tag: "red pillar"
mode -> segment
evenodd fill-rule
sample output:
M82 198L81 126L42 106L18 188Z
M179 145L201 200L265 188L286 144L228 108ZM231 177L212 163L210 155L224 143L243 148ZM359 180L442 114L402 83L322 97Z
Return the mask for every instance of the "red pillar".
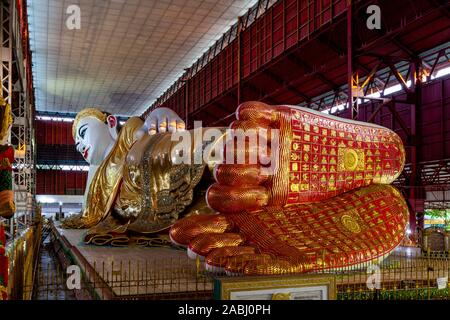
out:
M187 72L187 78L185 81L185 98L184 96L185 102L185 124L187 130L189 126L188 120L189 122L189 85L190 75L191 73L189 69Z
M237 35L237 106L239 106L241 102L241 70L242 42L241 38L242 26L242 21L241 17L238 18Z
M352 21L353 11L353 4L352 0L348 0L347 5L347 68L348 100L348 106L350 110L351 119L357 119L358 115L358 107L356 103L356 99L353 99L353 89L352 91L353 83L353 31Z
M410 217L409 221L410 221L411 236L412 240L416 240L416 230L423 227L424 199L425 195L422 187L421 186L420 175L418 163L419 163L419 153L417 149L420 145L420 131L418 126L418 122L421 104L421 88L422 90L420 70L421 61L414 61L412 65L411 79L414 103L411 106L411 134L410 138L411 152L411 171L409 195L409 201L411 208Z

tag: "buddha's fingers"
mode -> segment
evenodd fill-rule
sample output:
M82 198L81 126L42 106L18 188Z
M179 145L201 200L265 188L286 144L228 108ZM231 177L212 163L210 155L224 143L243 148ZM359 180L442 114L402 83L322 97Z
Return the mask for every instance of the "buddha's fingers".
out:
M179 120L176 123L176 131L184 131L186 128L186 126L184 122Z
M217 182L222 185L232 186L255 185L260 185L267 181L270 176L265 173L261 166L256 164L252 165L228 164L220 164L214 167L214 177Z
M177 132L184 131L185 129L185 123L180 119L175 118L171 118L169 122L169 132L174 133L172 132Z
M191 258L195 258L198 256L202 259L210 253L213 249L222 248L220 247L238 246L244 243L245 239L242 235L235 233L215 233L217 234L210 233L206 233L200 235L196 237L189 243L188 250L188 256Z
M158 127L159 131L157 132L164 132L168 131L168 121L167 117L165 117L161 119L158 119Z
M180 245L187 246L193 239L199 235L206 233L222 233L228 231L232 229L233 225L224 215L195 215L193 216L187 217L177 221L171 228L169 234L171 239L175 244Z
M158 132L157 127L157 120L156 118L152 118L148 120L148 133L151 135L156 134Z
M245 211L252 211L257 210L267 205L269 200L269 192L264 186L228 186L215 183L207 190L206 199L209 207L222 213L237 213Z
M172 133L177 131L177 123L176 119L171 119L169 122L168 127L168 131Z

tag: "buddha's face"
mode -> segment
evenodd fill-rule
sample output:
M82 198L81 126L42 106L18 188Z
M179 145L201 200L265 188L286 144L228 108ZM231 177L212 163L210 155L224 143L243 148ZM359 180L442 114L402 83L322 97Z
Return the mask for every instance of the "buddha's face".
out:
M84 117L77 123L75 140L76 148L82 155L89 164L96 165L100 165L106 156L106 150L117 138L117 130L116 132L117 120L115 116L108 116L107 123L105 123L94 117Z

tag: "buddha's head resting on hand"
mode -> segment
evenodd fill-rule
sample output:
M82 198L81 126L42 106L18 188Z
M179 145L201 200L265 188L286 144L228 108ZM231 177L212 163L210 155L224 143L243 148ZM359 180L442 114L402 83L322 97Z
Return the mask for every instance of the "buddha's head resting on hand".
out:
M103 161L109 148L117 140L118 126L118 119L114 116L108 113L95 108L85 108L78 113L74 121L72 129L72 134L75 142L76 148L82 155L83 157L89 164L98 165Z

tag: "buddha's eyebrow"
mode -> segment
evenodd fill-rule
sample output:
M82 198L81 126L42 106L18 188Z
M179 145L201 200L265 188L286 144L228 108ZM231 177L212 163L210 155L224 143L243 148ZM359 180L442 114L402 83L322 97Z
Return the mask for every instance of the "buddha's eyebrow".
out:
M81 126L78 131L78 134L81 135L81 130L86 126L88 125L86 124L85 124Z

